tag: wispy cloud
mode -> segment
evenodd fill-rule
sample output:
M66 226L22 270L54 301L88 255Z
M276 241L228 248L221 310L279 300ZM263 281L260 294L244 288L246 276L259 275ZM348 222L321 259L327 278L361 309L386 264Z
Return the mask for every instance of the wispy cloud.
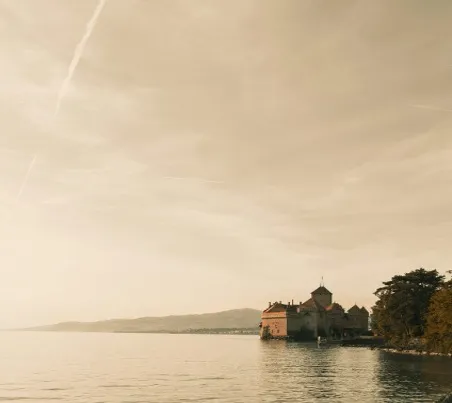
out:
M178 313L184 299L184 309L225 308L232 304L259 306L269 298L303 297L324 273L326 283L345 305L351 288L359 304L371 299L375 286L389 275L421 265L440 268L452 260L450 242L452 143L450 118L452 83L445 74L449 44L437 38L452 37L452 27L446 17L451 5L436 6L427 12L417 3L408 8L394 2L381 2L372 6L324 7L320 1L302 5L298 0L283 2L211 2L206 13L204 1L180 2L108 2L108 13L101 14L103 2L3 2L15 19L5 18L1 40L6 60L0 65L2 134L0 146L21 152L22 157L2 153L0 179L3 212L11 217L0 229L1 244L19 252L2 255L1 267L14 267L0 294L30 278L29 307L39 296L40 322L52 321L58 306L64 319L93 312L100 319L116 308L117 295L133 288L135 297L123 301L124 315ZM33 178L33 204L16 203L17 184L23 197ZM15 321L18 315L6 298L0 305L0 315ZM155 302L166 298L169 292L179 296L155 312ZM109 279L109 286L100 291L94 286L99 275ZM215 280L219 274L238 287L221 287ZM52 125L53 111L64 110L64 118ZM38 163L24 159L38 150ZM60 290L64 298L56 298L53 290ZM70 87L76 73L78 85ZM18 253L33 248L34 254Z
M162 178L164 179L171 180L183 181L196 182L203 183L207 183L222 184L225 182L221 181L212 180L201 178L181 177L166 176Z
M452 109L448 109L440 107L429 105L411 105L411 107L420 109L424 109L428 110L444 112L452 112Z

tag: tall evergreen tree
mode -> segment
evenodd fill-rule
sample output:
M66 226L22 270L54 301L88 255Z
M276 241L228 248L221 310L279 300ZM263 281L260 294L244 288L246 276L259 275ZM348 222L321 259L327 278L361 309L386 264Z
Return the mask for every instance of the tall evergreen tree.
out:
M452 279L444 284L444 286L433 295L430 304L427 318L426 341L429 348L435 351L448 354L452 353ZM452 274L452 270L448 273Z
M375 293L378 299L373 309L372 320L372 327L375 333L382 336L387 340L397 345L405 345L414 338L419 337L424 335L426 323L426 316L432 296L444 283L444 276L440 275L437 270L426 270L421 268L402 275L393 276L391 280L383 283L383 286L377 289Z

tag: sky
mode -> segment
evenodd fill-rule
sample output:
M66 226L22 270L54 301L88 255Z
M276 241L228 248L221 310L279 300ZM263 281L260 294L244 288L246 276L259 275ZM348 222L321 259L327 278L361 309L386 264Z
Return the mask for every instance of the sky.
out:
M371 307L376 287L393 275L423 267L444 272L452 267L452 34L452 3L448 0L315 1L301 0L107 0L104 5L95 0L0 0L0 123L0 328L28 326L71 320L89 321L112 318L210 312L244 307L265 309L269 301L306 301L323 277L335 300L347 308L355 303Z

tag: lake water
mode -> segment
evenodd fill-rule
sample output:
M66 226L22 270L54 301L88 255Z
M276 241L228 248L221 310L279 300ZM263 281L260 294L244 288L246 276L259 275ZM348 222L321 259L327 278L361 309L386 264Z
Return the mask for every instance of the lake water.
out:
M262 342L254 336L116 334L51 333L0 333L0 403L5 401L90 403L113 402L129 403L146 402L292 402L434 402L440 395L452 390L452 359L395 355L366 349L340 347L320 349L313 345L278 342Z

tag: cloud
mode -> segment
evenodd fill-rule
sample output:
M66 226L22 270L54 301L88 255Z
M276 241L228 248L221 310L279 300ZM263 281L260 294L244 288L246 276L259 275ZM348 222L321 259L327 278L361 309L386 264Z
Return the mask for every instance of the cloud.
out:
M193 181L203 183L210 183L221 184L225 182L212 180L202 178L198 178L180 177L173 177L167 176L162 179L174 180L181 181Z
M412 107L416 108L429 110L443 112L452 112L452 109L448 109L435 106L427 105L411 105Z
M163 313L179 313L181 299L185 309L203 310L208 296L210 309L222 309L233 301L244 306L308 293L322 275L341 300L354 291L359 304L372 299L372 292L386 276L421 265L444 268L452 257L447 241L451 236L451 157L450 76L444 66L450 63L447 41L437 39L451 36L449 4L426 9L419 4L374 3L370 8L359 3L324 7L323 2L242 2L214 3L155 2L110 2L83 55L57 123L52 121L55 100L75 47L93 10L93 3L43 2L7 3L1 42L5 49L5 62L0 65L2 89L0 115L3 125L0 182L3 212L10 217L2 229L4 244L28 252L13 264L19 274L10 276L15 285L32 270L40 272L33 279L42 290L61 285L75 313L80 299L79 291L60 279L54 282L53 272L64 264L60 253L52 252L55 244L76 262L64 268L76 284L94 284L99 277L109 283L102 290L103 307L95 306L99 319L115 308L118 294L140 289L124 303L124 312L133 316L139 310L153 315L157 301L175 293L178 301L168 301ZM27 185L27 199L14 206L10 199L16 193L32 155L39 153L39 168ZM221 299L189 290L217 286L216 273L226 282ZM50 298L40 313L49 320L60 300ZM27 240L42 251L34 257ZM93 286L87 287L91 299L99 297ZM243 300L233 289L240 283ZM12 264L4 254L3 266Z

